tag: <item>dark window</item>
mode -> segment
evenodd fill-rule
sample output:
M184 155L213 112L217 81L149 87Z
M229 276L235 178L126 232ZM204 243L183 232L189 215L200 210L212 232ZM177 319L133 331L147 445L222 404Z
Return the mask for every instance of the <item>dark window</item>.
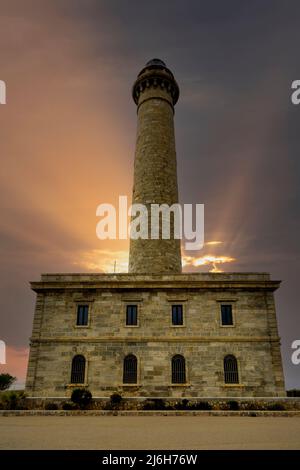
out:
M185 383L186 381L186 373L185 360L183 356L179 355L175 355L172 359L172 383L176 384Z
M72 361L71 382L73 384L84 384L85 380L85 367L86 361L83 355L75 355Z
M123 383L133 384L137 383L137 358L133 355L130 354L124 358L123 373Z
M175 325L183 325L183 306L181 305L172 305L172 324Z
M126 312L126 325L137 325L137 305L127 305Z
M232 305L221 305L221 317L222 325L233 325L233 324Z
M87 305L78 305L77 308L77 325L80 326L84 326L88 325L88 314L89 306Z
M226 355L224 359L224 380L226 384L234 384L239 383L238 367L237 360L234 355Z

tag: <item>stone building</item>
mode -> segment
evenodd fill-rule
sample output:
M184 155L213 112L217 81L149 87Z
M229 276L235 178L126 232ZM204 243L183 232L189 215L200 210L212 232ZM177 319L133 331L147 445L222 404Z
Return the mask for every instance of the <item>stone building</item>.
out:
M129 274L43 274L40 281L30 283L37 295L26 387L29 395L35 397L68 397L74 387L87 386L95 397L109 397L114 391L126 396L161 397L202 397L285 396L284 384L273 292L279 287L280 282L271 280L268 273L181 273L180 242L172 238L168 240L130 240ZM161 60L153 59L140 72L133 88L133 99L137 106L138 125L134 173L133 201L147 205L153 203L170 205L178 201L175 145L173 120L174 108L179 96L179 89L172 73Z

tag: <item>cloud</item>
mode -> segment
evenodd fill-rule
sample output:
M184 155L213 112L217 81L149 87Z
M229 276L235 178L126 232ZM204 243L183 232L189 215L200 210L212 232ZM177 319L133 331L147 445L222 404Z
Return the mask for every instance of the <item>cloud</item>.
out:
M209 255L204 255L199 257L183 256L182 261L184 269L185 268L192 266L192 267L209 266L209 272L224 272L220 269L219 265L223 265L225 263L232 263L236 259L229 256L216 256L207 254Z

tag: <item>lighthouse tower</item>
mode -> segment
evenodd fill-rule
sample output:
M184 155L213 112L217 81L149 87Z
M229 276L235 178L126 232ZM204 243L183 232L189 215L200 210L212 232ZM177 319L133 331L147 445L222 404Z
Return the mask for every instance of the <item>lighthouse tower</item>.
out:
M137 108L137 133L134 168L133 203L145 205L148 209L149 239L130 239L129 273L144 273L148 274L163 273L181 273L181 263L180 240L174 238L174 221L171 214L170 239L163 239L161 226L159 232L159 239L150 239L151 210L150 204L167 204L169 207L178 202L177 172L174 127L174 108L179 96L179 88L172 73L161 59L151 59L140 72L133 86L132 95Z

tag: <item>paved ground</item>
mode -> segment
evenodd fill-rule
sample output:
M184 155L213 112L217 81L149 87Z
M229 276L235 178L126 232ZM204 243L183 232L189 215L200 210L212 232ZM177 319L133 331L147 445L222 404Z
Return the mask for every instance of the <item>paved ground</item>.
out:
M156 449L300 449L300 417L295 417L185 417L169 417L161 416L137 417L114 416L70 417L35 416L31 417L0 417L0 449Z

